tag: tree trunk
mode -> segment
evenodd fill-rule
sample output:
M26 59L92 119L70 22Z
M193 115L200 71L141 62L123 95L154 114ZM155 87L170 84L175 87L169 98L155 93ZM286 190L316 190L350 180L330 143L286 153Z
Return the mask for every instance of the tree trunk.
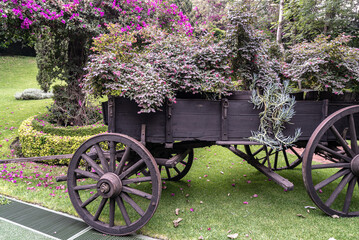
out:
M68 95L69 105L70 103L74 111L72 115L73 119L73 125L84 125L83 116L84 112L83 110L85 103L85 96L80 86L81 79L83 75L84 71L83 70L87 61L86 56L86 37L82 36L71 36L70 39L68 49L68 72L67 87L66 91Z
M284 50L283 43L282 43L283 25L283 14L284 4L284 0L280 0L279 7L279 14L278 23L277 32L276 41L280 48L281 52L285 51Z

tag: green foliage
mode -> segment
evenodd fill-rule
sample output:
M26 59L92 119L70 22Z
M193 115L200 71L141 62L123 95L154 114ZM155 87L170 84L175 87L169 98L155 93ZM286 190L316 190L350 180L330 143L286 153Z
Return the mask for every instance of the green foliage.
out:
M72 137L76 136L80 137L83 136L87 136L94 135L108 131L107 130L107 126L100 122L95 123L95 124L84 126L74 126L60 127L60 126L49 123L46 119L48 116L48 114L42 114L34 117L34 118L31 125L34 129L35 130L39 132L43 132L48 134L60 136L68 136Z
M97 96L106 95L124 96L135 100L141 108L141 112L149 112L157 110L162 106L165 100L175 101L175 93L182 92L198 93L203 92L213 92L218 95L225 94L234 87L230 78L229 56L223 42L215 43L212 37L199 39L182 34L169 34L155 27L150 27L137 31L132 35L122 34L115 28L110 27L110 34L100 36L94 42L94 50L98 51L90 57L90 61L86 69L88 73L84 79L84 88L87 93Z
M15 94L15 98L18 100L32 100L45 99L53 97L53 94L51 93L46 93L43 91L39 89L29 88L30 89L26 89L22 92L19 92Z
M64 65L67 61L66 54L67 50L68 40L59 37L55 35L46 28L38 31L40 31L35 44L36 56L36 60L38 69L37 80L42 90L48 92L51 86L56 79L65 80L64 70L58 66Z
M289 136L284 136L283 131L285 124L290 122L295 113L294 110L295 98L290 96L289 82L285 81L283 86L278 83L270 83L263 89L263 95L253 89L251 101L257 109L264 109L259 115L260 119L260 123L258 131L252 131L252 135L249 139L270 147L273 149L281 149L282 147L290 145L297 140L301 133L301 129L296 129L295 135L293 137Z
M297 83L299 88L309 88L319 90L326 90L331 91L334 93L341 93L345 89L359 90L359 49L347 46L353 37L343 34L332 40L331 41L329 36L319 35L314 41L301 43L294 46L290 51L291 62L288 69L288 74L292 79L293 82Z
M251 11L247 6L234 3L228 14L229 23L226 36L226 40L228 51L230 51L231 59L231 65L233 72L233 79L240 82L241 87L247 90L253 87L264 87L268 84L273 83L280 82L282 77L280 62L276 59L272 46L268 40L265 40L263 32L255 30L253 25L256 19L256 14Z
M299 43L305 40L310 41L314 40L319 34L330 35L334 37L340 36L343 32L351 35L358 36L359 25L357 23L359 19L359 16L356 8L358 4L358 1L340 0L323 0L319 1L311 0L290 0L285 4L284 17L286 19L285 28L285 33L284 37L286 42L290 44L294 44ZM359 47L358 41L356 41L354 46Z
M19 138L21 144L22 150L22 154L26 157L45 156L52 155L73 154L81 144L92 136L59 136L46 133L36 130L32 125L34 118L35 117L31 117L23 121L18 130ZM62 160L53 161L52 164L68 164L69 159L60 159Z
M226 0L202 0L198 1L193 1L193 9L191 13L187 15L190 19L191 22L195 27L196 25L209 31L209 32L213 32L215 28L216 29L226 30L227 24L226 25L227 6L230 1Z

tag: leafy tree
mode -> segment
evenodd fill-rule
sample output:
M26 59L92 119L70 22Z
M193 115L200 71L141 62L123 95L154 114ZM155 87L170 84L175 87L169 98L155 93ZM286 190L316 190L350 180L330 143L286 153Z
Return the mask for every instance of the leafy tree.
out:
M155 23L168 31L176 30L191 31L190 25L186 16L179 10L177 6L160 0L143 2L135 0L107 1L87 1L83 0L65 1L35 1L29 0L19 1L13 0L5 1L0 1L0 24L7 36L35 35L43 43L48 40L53 41L53 50L47 56L48 60L57 57L49 64L40 65L40 69L48 69L53 73L38 77L43 80L48 79L48 84L43 83L44 88L48 88L52 81L56 78L63 80L66 85L61 89L67 93L62 97L64 101L55 101L53 109L60 115L69 116L64 124L77 125L84 124L84 112L79 110L86 104L85 94L81 91L80 82L84 72L83 68L87 61L92 38L106 31L109 22L118 22L121 26L121 32L129 32L140 29L151 23ZM59 54L62 50L66 54Z
M308 88L319 90L324 90L331 91L335 93L340 93L345 89L350 89L359 90L359 49L347 46L353 37L343 34L332 40L329 40L329 36L319 35L314 41L301 43L294 46L290 51L292 60L288 69L288 73L294 82L297 82L299 87Z
M358 10L359 2L355 0L300 0L289 0L285 2L284 12L285 24L284 30L286 42L290 44L295 44L305 40L312 41L317 36L321 34L330 35L336 37L343 33L346 33L355 36L359 36L359 17ZM351 43L358 47L356 40Z

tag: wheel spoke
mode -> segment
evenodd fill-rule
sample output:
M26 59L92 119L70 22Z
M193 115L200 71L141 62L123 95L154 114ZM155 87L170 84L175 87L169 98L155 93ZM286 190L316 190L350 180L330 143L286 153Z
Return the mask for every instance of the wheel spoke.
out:
M182 161L179 162L186 166L188 164L186 162L182 160Z
M109 215L109 226L112 227L114 226L115 214L115 200L114 198L110 198Z
M120 195L124 201L125 201L141 216L143 216L145 213L139 205L138 207L138 205L129 195L125 193L121 193L121 195Z
M86 162L90 164L91 167L95 170L97 174L101 177L104 173L103 169L93 160L88 156L86 154L82 154L81 156L85 161L86 159Z
M290 168L290 164L289 163L287 154L286 149L284 149L282 150L285 161L287 168Z
M330 128L332 132L335 136L339 143L343 148L345 152L346 152L348 156L353 157L355 156L355 154L352 149L350 149L347 143L340 134L334 125L333 124Z
M350 173L344 177L338 185L331 195L327 200L325 204L326 206L330 207L333 203L340 193L348 183L354 176L352 173Z
M341 159L345 160L346 162L350 162L351 160L351 158L347 156L341 154L321 144L318 144L317 147L329 153L340 160Z
M351 149L355 152L353 153L358 153L358 150L357 137L355 123L353 114L350 114L349 117L349 127L351 143Z
M297 156L298 159L301 159L302 158L301 155L300 156L296 150L295 152L295 150L291 145L289 148L292 152L293 153Z
M357 181L357 177L354 177L350 182L348 187L343 208L343 212L347 214L349 211L351 200L353 195L354 189L355 186Z
M332 163L328 164L322 164L312 165L312 169L317 169L334 168L350 168L350 163Z
M110 141L110 158L109 171L111 172L115 172L116 166L116 143L114 141Z
M133 194L147 199L150 200L152 199L152 195L145 192L141 191L137 189L132 188L125 186L124 185L122 191L124 192Z
M93 220L96 221L97 221L99 217L102 212L104 207L107 202L108 198L103 198L94 216L93 215Z
M142 164L143 166L144 161L145 160L141 159L125 171L123 172L119 175L120 179L122 179L126 177L134 171L141 167Z
M94 146L94 147L101 162L101 164L105 172L108 172L109 166L108 167L108 162L101 148L97 142Z
M325 180L321 182L314 186L315 190L318 190L324 187L330 183L343 176L347 174L352 171L349 169L342 169L340 170L336 173Z
M74 186L74 190L79 191L77 190L82 190L95 189L97 186L97 184L91 184L89 185L79 185L75 187Z
M269 153L267 149L269 148L266 148L266 158L268 162L268 168L271 169L272 167L271 166L270 157L273 151L272 147L269 151Z
M84 208L89 204L95 200L100 196L98 193L96 193L93 195L88 199L84 202L82 203L81 207Z
M152 180L150 176L146 177L136 178L129 179L126 179L122 181L123 186L124 185L128 185L133 183L148 182Z
M263 151L264 147L263 145L262 147L252 154L253 157L257 155L259 153Z
M130 147L127 147L125 150L124 154L123 155L115 172L116 175L118 175L123 171L123 167L124 167L127 160L128 160L130 153L130 149L131 151Z
M123 217L127 226L129 226L131 223L131 221L124 205L122 198L118 196L116 199L116 201L119 207Z
M101 178L98 175L93 173L89 172L79 169L76 169L73 171L85 177L92 178L92 179L97 181Z
M171 177L170 171L168 167L165 167L168 178L169 180Z
M174 169L177 173L178 174L182 173L181 172L177 167L174 167Z

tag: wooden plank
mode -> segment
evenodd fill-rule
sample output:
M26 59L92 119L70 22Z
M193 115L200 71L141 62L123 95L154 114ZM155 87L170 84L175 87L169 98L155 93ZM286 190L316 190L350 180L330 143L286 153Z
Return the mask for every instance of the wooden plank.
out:
M6 159L0 160L0 164L3 163L8 163L25 162L31 162L42 161L58 159L67 159L67 158L71 159L73 155L74 154L66 154L64 155L54 155L50 156L32 157L24 158Z

